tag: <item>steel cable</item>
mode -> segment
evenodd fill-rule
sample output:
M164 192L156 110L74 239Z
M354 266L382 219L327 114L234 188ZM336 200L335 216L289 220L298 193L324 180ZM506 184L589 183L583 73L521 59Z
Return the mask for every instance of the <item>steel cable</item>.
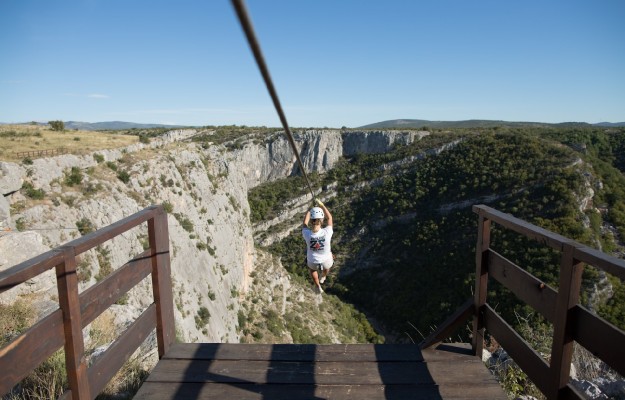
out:
M313 190L294 140L285 115L283 111L276 91L273 84L268 68L266 64L258 41L256 37L250 17L245 4L244 0L231 0L237 14L240 23L245 33L248 42L268 90L275 107L287 136L288 140L295 155L301 171L304 176L312 197L316 197Z

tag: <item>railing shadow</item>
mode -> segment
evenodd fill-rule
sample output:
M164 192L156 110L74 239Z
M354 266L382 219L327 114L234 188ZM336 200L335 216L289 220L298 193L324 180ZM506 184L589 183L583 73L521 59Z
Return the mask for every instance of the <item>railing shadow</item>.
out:
M410 351L398 352L396 345L382 344L376 344L374 346L379 376L384 389L384 398L388 400L397 400L410 398L421 399L438 400L442 398L435 381L424 360L421 351L417 345L399 345ZM419 354L413 355L412 350Z

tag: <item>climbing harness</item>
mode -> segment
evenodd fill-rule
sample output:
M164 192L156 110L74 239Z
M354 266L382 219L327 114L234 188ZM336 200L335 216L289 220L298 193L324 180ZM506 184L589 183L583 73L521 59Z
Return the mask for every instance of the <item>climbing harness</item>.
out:
M244 0L231 0L235 9L241 25L244 31L249 45L253 53L258 66L261 73L287 136L288 140L297 160L299 167L303 174L311 194L314 199L315 195L295 143L277 94L270 76L269 70L266 64L250 18Z

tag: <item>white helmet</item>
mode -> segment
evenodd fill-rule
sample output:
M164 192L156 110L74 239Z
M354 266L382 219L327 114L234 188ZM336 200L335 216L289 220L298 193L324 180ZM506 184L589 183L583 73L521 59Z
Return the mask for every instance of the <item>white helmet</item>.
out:
M311 218L312 219L324 219L324 213L322 209L318 207L314 207L310 210Z

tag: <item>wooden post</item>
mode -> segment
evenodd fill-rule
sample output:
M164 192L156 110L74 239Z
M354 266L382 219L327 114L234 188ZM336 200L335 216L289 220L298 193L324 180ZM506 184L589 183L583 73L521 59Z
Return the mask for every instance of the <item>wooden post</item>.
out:
M483 318L481 313L486 301L488 278L488 259L487 254L490 244L490 233L491 221L480 215L478 225L478 230L476 252L476 273L475 282L474 305L472 344L473 353L480 358L482 355L484 335L484 327Z
M57 283L59 296L59 304L62 311L65 342L64 346L67 374L73 400L84 399L91 399L90 389L87 374L87 367L84 352L84 339L82 333L82 325L78 289L78 282L76 268L75 252L73 247L62 247L64 262L56 266Z
M154 298L157 309L157 335L159 358L164 356L175 339L175 324L174 320L172 287L169 248L169 241L167 215L162 207L163 206L159 206L159 211L156 216L148 221L148 230L152 261L152 279Z
M569 243L564 243L561 261L558 294L555 313L553 341L551 354L550 371L550 391L546 394L549 399L562 398L562 390L569 382L570 367L573 351L573 332L571 327L569 315L572 309L578 304L579 300L583 268L583 264L572 257L576 245Z

